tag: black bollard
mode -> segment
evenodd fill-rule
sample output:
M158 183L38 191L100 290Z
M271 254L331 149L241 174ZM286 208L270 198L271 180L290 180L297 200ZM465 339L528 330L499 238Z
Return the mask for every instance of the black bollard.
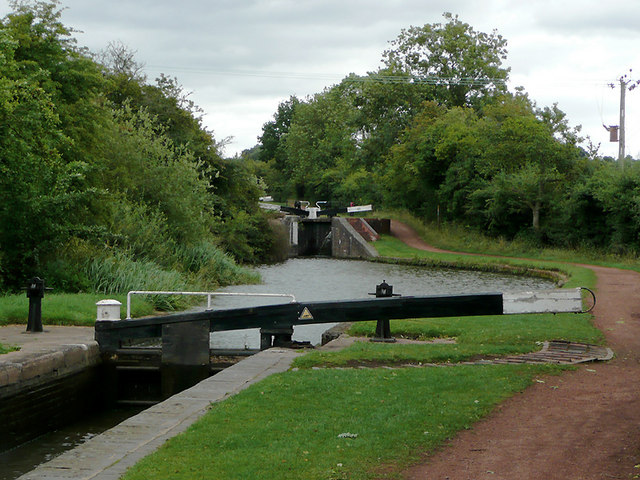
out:
M42 312L41 303L45 290L51 290L51 288L45 288L44 280L37 277L35 277L30 280L28 285L26 288L27 292L27 296L29 299L29 307L28 322L26 332L43 332L42 319Z
M390 327L390 319L379 319L377 322L375 336L370 340L373 342L381 342L390 343L397 342L395 338L391 336ZM376 298L386 298L400 295L393 295L393 286L387 284L384 279L381 284L377 285L375 294Z

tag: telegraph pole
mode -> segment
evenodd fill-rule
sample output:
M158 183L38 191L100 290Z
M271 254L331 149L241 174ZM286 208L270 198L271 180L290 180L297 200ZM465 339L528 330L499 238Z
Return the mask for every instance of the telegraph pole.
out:
M626 75L620 77L620 93L619 136L619 150L618 159L620 168L624 170L625 148L625 100L626 94L627 82L625 81Z
M619 78L620 88L619 133L619 147L618 160L620 168L624 170L625 152L625 114L626 92L627 88L631 91L637 87L640 83L640 80L633 81L625 74ZM615 88L615 84L609 84L610 88ZM630 68L629 73L633 72Z

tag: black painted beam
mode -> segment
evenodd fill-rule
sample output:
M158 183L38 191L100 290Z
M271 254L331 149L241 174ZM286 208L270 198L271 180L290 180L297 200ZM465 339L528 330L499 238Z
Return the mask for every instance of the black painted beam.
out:
M496 315L503 314L503 302L501 292L488 294L382 298L359 300L296 303L176 314L119 321L97 321L95 325L96 339L103 350L112 350L119 347L122 340L139 338L158 337L162 336L162 325L176 323L209 321L210 332L253 328L274 329L290 328L296 325L393 319Z

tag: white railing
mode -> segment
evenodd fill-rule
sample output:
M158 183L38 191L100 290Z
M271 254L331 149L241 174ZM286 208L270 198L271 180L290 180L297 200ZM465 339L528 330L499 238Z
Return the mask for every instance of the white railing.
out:
M127 313L126 320L131 319L131 295L170 295L201 296L207 296L207 310L212 310L211 299L212 296L242 296L265 297L271 297L290 298L292 304L296 301L295 296L291 294L280 294L258 293L245 293L223 292L189 292L167 291L130 291L127 295Z

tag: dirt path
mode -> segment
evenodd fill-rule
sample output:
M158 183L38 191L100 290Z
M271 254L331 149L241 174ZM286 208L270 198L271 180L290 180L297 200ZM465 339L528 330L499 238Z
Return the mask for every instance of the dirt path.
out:
M601 267L588 266L596 272L598 302L594 312L596 325L605 335L616 356L612 361L600 364L589 364L559 377L550 377L505 402L491 415L454 439L444 448L403 473L405 480L479 480L574 479L587 480L640 478L640 273ZM427 250L439 251L427 245L409 227L392 221L392 233L410 246Z

